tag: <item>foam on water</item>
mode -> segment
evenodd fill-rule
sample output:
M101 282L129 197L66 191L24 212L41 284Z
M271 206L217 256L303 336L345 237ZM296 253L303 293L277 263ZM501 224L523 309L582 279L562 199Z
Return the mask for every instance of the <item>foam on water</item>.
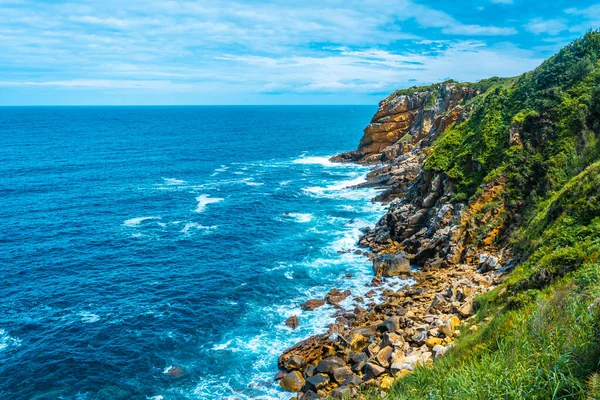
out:
M208 205L213 204L220 202L224 200L223 198L213 198L206 194L202 194L202 195L196 197L197 205L196 209L195 210L196 213L202 213Z
M293 219L297 222L302 223L306 223L311 221L315 218L312 214L308 213L287 213L282 215L285 218L289 218Z
M80 313L79 313L82 322L87 323L94 323L99 321L101 317L96 314L87 312L82 312Z
M186 181L174 178L162 178L167 185L178 186L185 185L186 183Z
M351 165L342 163L335 163L330 161L331 156L309 156L303 155L291 161L293 164L312 165L317 165L325 167L348 167L348 166L352 167Z
M123 222L123 225L129 227L136 227L138 226L145 221L161 219L161 217L157 216L147 216L143 217L139 217L128 219Z
M0 351L12 348L20 347L22 343L22 340L18 338L10 336L6 330L2 329L0 329Z
M217 228L217 226L205 226L198 223L192 222L188 222L180 232L185 234L189 234L193 231L197 231L199 230L203 231L212 230Z

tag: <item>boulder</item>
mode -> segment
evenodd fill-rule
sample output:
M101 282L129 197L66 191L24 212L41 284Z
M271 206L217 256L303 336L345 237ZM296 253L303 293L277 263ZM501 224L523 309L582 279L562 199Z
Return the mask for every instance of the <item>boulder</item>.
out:
M495 268L499 266L499 262L497 257L487 254L484 253L479 255L479 265L478 267L481 272L486 272L494 270Z
M381 375L385 372L385 368L382 367L374 363L368 362L365 367L365 375L364 380L366 381L377 377Z
M397 373L406 370L411 371L415 369L415 367L419 361L419 356L415 355L411 356L401 357L400 359L394 360L390 368L393 373Z
M414 335L412 338L413 341L420 345L426 341L428 337L428 332L426 331L421 331Z
M306 384L309 389L314 391L317 392L321 389L328 385L330 381L330 379L328 375L320 373L311 377L306 380Z
M468 317L473 311L473 300L468 298L458 310L459 314L464 317Z
M388 368L390 365L390 360L394 349L390 346L387 346L380 350L376 357L375 358L379 364L380 365L385 368Z
M324 300L316 299L310 299L312 300L308 300L300 305L301 308L306 311L312 311L317 308L322 306L326 303L325 302Z
M402 336L392 332L386 332L383 336L381 344L383 347L390 346L395 347L399 347L403 345L404 343L404 339Z
M351 291L350 290L346 290L343 292L338 291L340 290L333 288L325 297L325 301L330 304L336 304L342 301L351 295Z
M352 332L347 336L349 337L345 338L347 345L353 350L357 351L362 349L367 346L368 342L367 338L361 334L357 332Z
M334 399L343 399L345 400L351 398L354 394L351 388L346 386L345 386L334 389L331 393L331 397Z
M447 349L446 347L438 344L433 347L432 350L434 358L434 360L436 360L440 357L444 355L446 353Z
M377 331L382 332L397 332L400 328L400 317L396 316L387 319L383 322L377 327Z
M384 377L383 377L380 385L382 389L387 390L385 391L390 390L394 382L394 380L392 377L386 376Z
M410 261L407 254L403 252L399 252L395 254L383 254L375 256L373 263L374 274L383 276L392 277L398 276L404 274L411 274L412 270L410 265Z
M286 373L282 371L278 371L274 378L275 381L279 381L285 377L286 375Z
M316 369L316 372L321 373L326 373L331 374L336 369L340 367L344 367L346 364L342 359L336 356L332 356L327 358L320 361L319 362Z
M454 333L455 329L455 328L460 322L460 320L455 316L454 316L445 321L444 324L439 327L439 331L445 335L447 337L452 337Z
M285 369L289 371L297 370L301 370L304 367L305 361L303 357L299 355L291 355L286 361L284 365Z
M296 316L292 316L287 319L285 323L286 323L286 325L292 329L296 329L299 323L298 317Z
M353 375L353 373L351 369L347 366L343 366L335 369L332 374L333 380L340 385L349 377Z
M358 376L354 375L350 376L341 384L341 386L358 387L361 385L362 381Z
M304 386L306 381L304 379L301 373L297 371L294 371L287 374L280 382L281 387L287 391L292 392L300 392Z

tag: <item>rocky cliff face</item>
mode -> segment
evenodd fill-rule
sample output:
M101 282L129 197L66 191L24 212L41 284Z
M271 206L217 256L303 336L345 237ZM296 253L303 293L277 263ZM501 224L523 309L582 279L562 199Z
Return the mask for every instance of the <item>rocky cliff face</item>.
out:
M451 84L444 83L432 86L427 90L410 93L394 93L380 103L378 110L365 130L357 150L341 154L331 159L336 162L355 162L363 164L384 164L367 175L368 182L364 185L377 185L385 187L385 191L375 199L382 202L403 196L408 185L415 180L421 169L430 146L445 129L468 118L471 106L467 103L481 92L473 88L456 86Z
M357 298L354 310L338 309L336 323L330 326L326 334L312 337L287 350L279 359L281 385L288 390L300 392L300 399L321 398L328 394L338 398L353 396L360 385L373 385L387 390L395 378L411 371L416 365L429 363L441 356L452 343L458 324L470 315L474 296L490 289L505 269L502 265L508 256L485 244L493 241L473 240L483 221L493 221L498 208L484 208L492 201L503 203L499 196L503 181L491 182L470 203L451 202L454 192L453 182L445 174L424 170L423 164L435 139L448 128L468 118L472 109L471 100L481 93L472 87L443 83L415 93L395 93L380 103L379 109L366 129L358 149L335 157L332 161L380 164L368 174L365 185L381 187L383 192L374 200L390 202L388 211L375 227L367 231L360 241L361 246L371 248L375 275L371 299ZM378 289L385 276L410 275L417 281L412 287L402 288L398 291ZM499 228L487 233L491 237L501 232ZM421 267L417 273L412 273L410 265Z
M341 154L333 158L334 161L352 161L364 164L375 164L388 162L403 154L411 153L414 148L421 149L431 144L440 133L449 126L465 118L469 110L465 105L467 101L480 94L476 89L468 87L462 87L446 83L431 86L425 91L416 91L410 94L406 91L392 94L380 103L378 110L365 130L357 150Z

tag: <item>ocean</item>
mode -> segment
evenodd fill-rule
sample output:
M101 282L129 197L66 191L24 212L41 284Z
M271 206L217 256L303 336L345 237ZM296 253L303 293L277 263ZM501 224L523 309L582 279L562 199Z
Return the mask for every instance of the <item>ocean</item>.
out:
M311 298L321 298L334 287L353 291L347 302L371 289L365 285L372 279L371 263L362 255L353 253L362 228L374 224L384 213L383 206L370 202L376 190L347 188L364 180L367 167L329 163L328 157L357 147L364 128L377 108L373 106L232 107L0 107L0 229L0 399L288 399L291 394L283 392L274 380L279 353L303 338L326 331L328 323L334 322L332 306L324 306L312 312L300 310L299 304ZM286 318L297 314L300 326L294 331L285 325Z

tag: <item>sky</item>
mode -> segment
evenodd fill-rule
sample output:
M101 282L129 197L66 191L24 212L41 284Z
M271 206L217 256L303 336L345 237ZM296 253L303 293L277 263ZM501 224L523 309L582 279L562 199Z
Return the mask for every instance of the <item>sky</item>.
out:
M212 0L183 1L169 0L89 0L67 1L0 0L0 105L151 105L340 104L375 104L393 90L446 80L473 81L493 76L514 76L534 68L562 47L591 29L600 29L600 2L573 0L444 0L258 0L246 1Z

